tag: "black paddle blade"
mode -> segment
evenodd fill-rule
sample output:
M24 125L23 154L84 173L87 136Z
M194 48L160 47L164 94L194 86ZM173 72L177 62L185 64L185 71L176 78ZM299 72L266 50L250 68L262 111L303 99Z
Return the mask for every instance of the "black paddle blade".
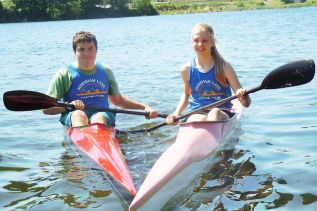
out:
M44 109L49 108L56 106L57 106L57 101L56 99L41 93L37 92L22 90L15 90L13 91L9 91L4 93L3 98L4 104L7 109L13 111L27 111Z
M304 84L309 82L314 78L315 70L315 66L314 61L310 59L311 60L301 60L289 63L279 67L274 70L267 75L262 82L261 87L261 88L266 89L274 89L288 87L296 86Z

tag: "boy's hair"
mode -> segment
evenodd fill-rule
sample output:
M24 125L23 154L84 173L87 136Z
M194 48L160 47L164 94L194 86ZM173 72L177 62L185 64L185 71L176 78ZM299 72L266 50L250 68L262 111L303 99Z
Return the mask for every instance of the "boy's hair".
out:
M94 42L94 43L96 47L96 49L98 48L97 43L97 41L95 35L89 32L82 31L75 33L75 35L73 37L72 44L74 52L76 52L76 48L78 43L87 42Z

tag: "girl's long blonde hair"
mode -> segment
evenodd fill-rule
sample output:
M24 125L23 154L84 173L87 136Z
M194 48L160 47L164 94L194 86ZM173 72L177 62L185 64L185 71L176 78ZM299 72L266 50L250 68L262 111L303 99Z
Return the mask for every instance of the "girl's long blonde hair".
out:
M211 25L210 25L206 23L199 23L194 26L194 29L199 28L204 29L202 30L207 30L210 34L213 45L213 46L211 49L211 56L213 57L215 64L216 79L221 83L224 85L226 85L226 80L225 78L223 68L224 70L225 61L224 59L217 49L216 45L215 41L216 42L214 35L214 31Z

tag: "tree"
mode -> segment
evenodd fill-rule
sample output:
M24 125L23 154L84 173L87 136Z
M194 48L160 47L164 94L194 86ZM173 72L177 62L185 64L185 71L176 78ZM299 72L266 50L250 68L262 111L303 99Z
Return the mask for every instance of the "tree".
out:
M30 1L26 0L14 0L12 1L15 5L15 8L18 13L18 17L19 16L21 20L27 20L25 21L32 20L30 21L39 20L46 20L49 18L49 14L47 13L47 9L48 3L47 5L47 0L34 0Z
M3 0L1 1L3 8L3 13L4 21L9 22L11 21L15 21L17 18L15 7L15 4L11 1L13 0Z
M0 2L0 22L4 21L5 17L4 12L5 11L3 7L1 0Z
M128 8L128 4L130 3L130 0L103 0L104 5L105 4L112 5L110 6L114 9L117 9L124 10Z
M134 7L137 12L137 15L157 15L158 13L151 3L151 0L133 0L133 9Z
M85 18L94 17L98 17L98 12L96 12L96 5L100 5L102 2L102 0L81 0L80 6L81 10L81 17Z

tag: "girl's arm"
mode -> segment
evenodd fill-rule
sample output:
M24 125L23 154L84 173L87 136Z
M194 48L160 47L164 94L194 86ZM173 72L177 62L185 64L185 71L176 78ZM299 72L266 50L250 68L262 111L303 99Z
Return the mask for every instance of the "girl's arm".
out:
M189 83L189 71L190 67L188 63L181 68L181 77L183 81L184 87L184 91L174 112L166 118L166 123L169 124L175 124L174 119L175 121L175 117L179 116L185 109L188 104L188 100L190 95L191 95L191 91Z
M184 87L184 91L178 104L173 114L173 115L178 116L183 112L188 104L188 100L190 95L191 95L191 91L189 83L189 70L190 66L187 64L181 68L181 77L183 81Z
M224 69L224 73L227 80L228 80L229 84L233 91L238 97L239 100L244 107L249 107L251 103L251 99L248 94L245 97L244 93L247 91L244 89L243 89L238 78L236 73L232 67L230 63L226 62Z

